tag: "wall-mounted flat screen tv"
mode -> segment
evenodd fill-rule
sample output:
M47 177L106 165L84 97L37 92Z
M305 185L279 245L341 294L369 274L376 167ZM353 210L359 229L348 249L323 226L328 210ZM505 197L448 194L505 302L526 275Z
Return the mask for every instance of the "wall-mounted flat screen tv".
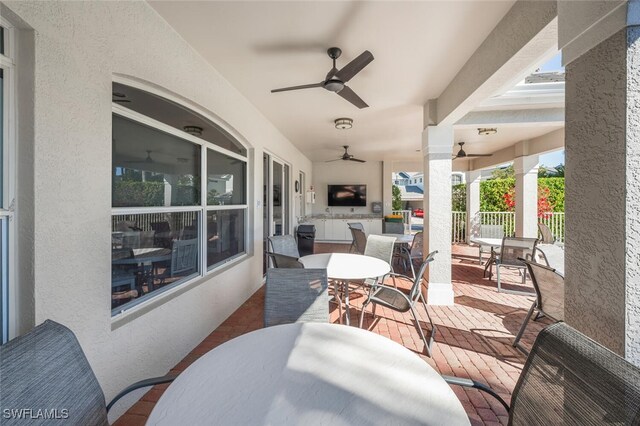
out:
M328 185L328 205L331 206L358 207L363 207L367 205L366 198L366 185L360 184L351 184L347 185Z

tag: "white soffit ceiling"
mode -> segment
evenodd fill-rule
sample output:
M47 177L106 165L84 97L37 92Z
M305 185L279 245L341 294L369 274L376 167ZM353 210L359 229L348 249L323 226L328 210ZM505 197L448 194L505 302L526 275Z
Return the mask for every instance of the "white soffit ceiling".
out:
M343 152L341 145L351 145L350 152L359 158L370 160L415 158L421 145L422 106L429 99L438 97L472 54L511 7L515 1L476 1L370 2L288 1L225 2L155 1L149 2L167 22L246 97L306 155L315 162L335 158ZM344 50L336 65L339 69L365 50L371 51L376 59L347 84L371 107L359 110L337 95L320 88L272 94L271 89L322 81L332 65L325 50L333 45ZM354 118L354 127L347 131L335 130L333 120L340 117Z

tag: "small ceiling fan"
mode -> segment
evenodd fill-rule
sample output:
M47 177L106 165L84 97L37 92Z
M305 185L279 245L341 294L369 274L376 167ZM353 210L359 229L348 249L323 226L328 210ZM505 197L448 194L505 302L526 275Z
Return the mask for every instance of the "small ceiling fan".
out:
M339 158L334 160L328 160L325 162L332 162L341 160L348 161L353 161L363 163L367 161L355 158L354 157L354 156L348 153L348 150L349 146L348 145L344 145L343 147L345 151L343 155Z
M341 69L336 69L336 59L339 58L342 52L340 48L332 47L327 50L328 55L333 61L333 65L331 69L327 74L324 80L318 83L309 84L289 87L271 90L272 93L321 87L329 91L334 92L360 109L369 107L354 91L344 84L350 80L370 63L375 59L369 50L365 51Z
M143 160L130 160L124 161L125 163L138 164L150 164L154 163L154 161L151 156L152 151L150 150L146 150L147 154L147 157Z
M489 157L493 155L494 154L470 154L466 153L463 149L463 144L464 146L465 142L459 142L458 145L460 146L460 150L458 152L453 158L454 160L459 158L474 157Z

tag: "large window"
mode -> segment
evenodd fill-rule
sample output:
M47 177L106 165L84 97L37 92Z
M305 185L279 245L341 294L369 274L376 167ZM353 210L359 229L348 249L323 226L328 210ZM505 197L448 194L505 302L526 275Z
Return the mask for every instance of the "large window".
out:
M114 83L113 89L112 172L112 257L111 302L114 315L179 285L206 274L245 253L245 233L247 217L247 149L227 132L203 116L169 100L130 86Z
M10 23L0 17L0 344L5 343L10 337L10 321L15 318L10 301L15 300L15 293L16 289L10 281L14 253L13 246L15 231L15 223L13 219L15 208L15 162L10 160L14 157L14 116L15 112L13 94L13 85L15 66L13 59L13 37L14 31Z

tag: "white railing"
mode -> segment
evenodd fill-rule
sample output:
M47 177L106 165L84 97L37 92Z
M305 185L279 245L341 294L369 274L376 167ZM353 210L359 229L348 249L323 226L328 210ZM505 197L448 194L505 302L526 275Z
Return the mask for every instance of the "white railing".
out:
M454 211L452 214L452 243L462 243L466 242L466 212L462 212Z
M564 212L556 212L544 215L538 220L546 225L547 225L556 239L556 241L564 243L565 237L565 216Z
M404 229L404 233L410 233L411 231L411 210L394 210L393 209L392 214L397 215L402 215L403 219Z
M515 236L515 212L479 212L480 217L479 224L482 225L502 225L504 230L504 236Z
M511 236L515 235L515 212L480 212L478 223L482 225L500 225L503 227L505 236ZM543 215L538 221L547 225L558 242L564 242L565 238L565 216L564 212L557 212ZM458 243L465 242L466 238L466 212L452 212L452 243Z

